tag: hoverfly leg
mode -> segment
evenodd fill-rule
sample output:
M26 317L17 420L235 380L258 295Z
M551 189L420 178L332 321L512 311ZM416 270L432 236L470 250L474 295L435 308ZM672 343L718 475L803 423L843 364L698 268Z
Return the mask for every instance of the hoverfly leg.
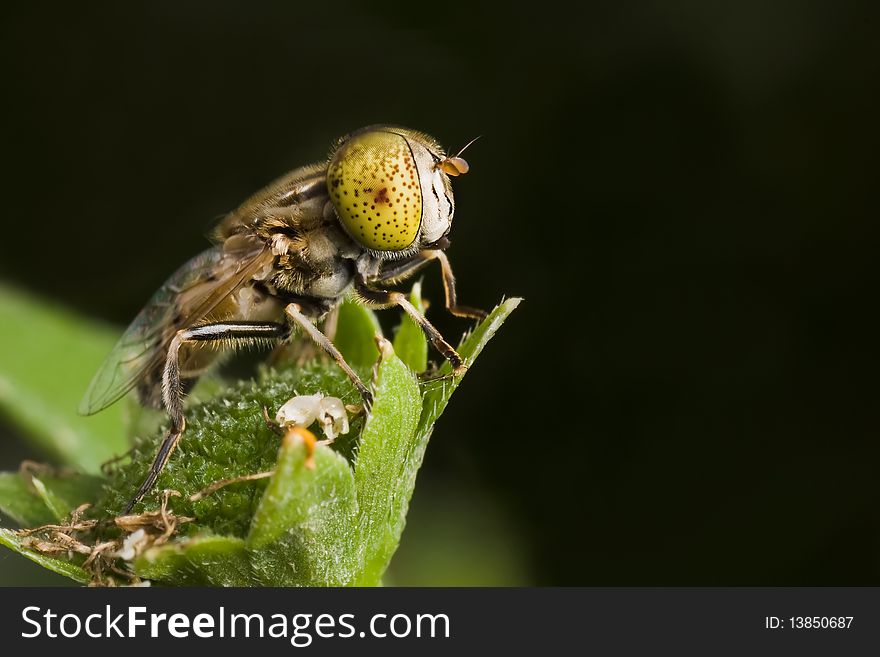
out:
M455 375L463 374L466 369L463 359L456 351L442 336L439 332L409 301L403 293L391 291L373 289L366 284L361 277L357 277L355 284L357 292L361 298L369 304L384 308L394 305L398 306L402 309L417 323L434 346L451 364Z
M136 504L141 501L146 494L151 490L170 457L180 438L185 427L185 420L179 428L171 427L165 437L145 479L134 496L128 503L123 511L123 515L128 515Z
M455 278L448 257L441 249L425 249L409 260L401 262L390 268L381 270L379 277L370 280L371 284L379 285L396 283L411 277L435 259L440 262L445 295L445 307L454 316L479 320L485 319L488 315L485 311L457 304Z
M455 284L455 278L447 255L442 251L433 251L434 257L440 261L442 278L445 292L446 309L455 316L480 320L485 319L489 314L483 310L459 305L457 303Z
M373 399L372 393L364 384L356 373L344 359L341 353L329 339L302 312L301 306L296 303L289 303L285 309L285 313L288 318L307 333L310 338L332 358L345 373L358 390L364 402L365 408L369 411L372 405Z
M210 342L221 342L226 347L238 347L261 341L284 339L289 333L289 328L284 324L257 322L217 322L178 331L171 343L168 352L162 378L163 402L171 423L146 477L137 492L124 509L125 514L130 513L132 509L153 487L178 443L186 425L183 409L183 393L180 374L179 353L181 346Z

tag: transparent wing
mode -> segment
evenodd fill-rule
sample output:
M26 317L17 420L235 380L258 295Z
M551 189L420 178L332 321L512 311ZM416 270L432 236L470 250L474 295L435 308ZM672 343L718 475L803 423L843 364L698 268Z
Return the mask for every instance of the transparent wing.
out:
M213 309L258 271L272 262L270 253L262 243L246 243L233 250L219 246L209 249L186 263L158 290L132 322L94 376L79 406L79 412L84 415L94 414L117 401L137 385L139 381L164 363L167 350L177 330L194 325L211 313Z

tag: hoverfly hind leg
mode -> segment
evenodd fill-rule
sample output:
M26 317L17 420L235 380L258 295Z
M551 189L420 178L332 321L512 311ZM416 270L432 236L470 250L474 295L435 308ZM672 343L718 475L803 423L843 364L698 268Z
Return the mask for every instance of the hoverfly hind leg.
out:
M207 342L218 342L227 347L240 347L260 340L283 339L289 334L289 328L284 324L264 322L216 322L178 331L169 348L162 377L162 393L163 403L171 423L146 477L133 498L128 503L124 510L124 514L128 514L153 487L178 443L186 425L183 409L184 392L180 374L179 353L181 346Z
M136 504L140 502L147 493L151 490L162 471L180 439L185 426L185 420L182 427L169 429L151 466L147 476L138 489L134 496L128 503L123 511L123 515L128 515Z

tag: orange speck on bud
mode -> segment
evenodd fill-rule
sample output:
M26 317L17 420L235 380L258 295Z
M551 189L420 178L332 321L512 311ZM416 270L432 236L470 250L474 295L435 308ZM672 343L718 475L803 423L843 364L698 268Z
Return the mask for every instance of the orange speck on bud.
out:
M286 431L283 441L285 447L292 447L300 439L305 446L306 452L306 456L304 464L307 469L313 470L315 466L314 458L317 442L316 436L310 430L297 426L291 426Z

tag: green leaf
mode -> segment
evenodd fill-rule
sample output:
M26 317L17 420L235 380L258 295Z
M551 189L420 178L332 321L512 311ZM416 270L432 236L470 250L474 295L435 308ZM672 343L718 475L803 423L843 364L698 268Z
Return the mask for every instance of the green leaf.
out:
M55 521L60 522L67 514L69 510L61 499L45 486L45 484L35 475L32 479L32 484L37 494L52 514Z
M85 570L75 564L63 559L42 554L29 549L24 543L24 539L11 530L0 528L0 543L47 569L70 578L80 583L87 584L91 578Z
M0 410L37 446L60 462L91 472L97 472L102 462L126 449L121 404L92 417L82 417L77 414L77 406L94 372L115 343L117 332L84 319L66 310L35 299L23 292L0 285L0 305L4 310L4 320L0 325Z
M355 564L345 550L356 512L355 486L351 468L346 459L325 445L318 445L309 461L305 444L297 434L289 434L282 443L275 471L255 513L246 545L254 552L254 564L266 585L311 585L338 586L353 580Z
M381 362L375 384L374 402L372 412L361 434L355 468L358 508L358 534L348 540L356 540L355 549L363 555L361 571L355 583L359 585L377 585L399 542L418 467L412 456L424 449L412 440L420 416L421 402L417 383L412 372L394 353L390 343L383 340Z
M463 377L453 377L451 365L447 361L439 369L436 377L421 384L423 403L423 408L418 429L420 435L428 434L446 406L452 394L462 381ZM462 340L457 350L469 368L492 337L523 299L511 298L501 303L468 335Z
M85 503L95 501L103 484L103 480L93 476L77 474L53 475L43 472L38 477L26 472L17 473L0 473L0 509L22 526L36 526L60 521L73 509Z
M427 369L428 355L428 345L423 331L408 315L404 314L400 325L395 335L393 342L394 351L400 359L416 373L421 373ZM420 313L424 314L425 310L421 298L421 282L416 282L413 286L410 296L410 301Z
M170 512L193 517L168 543L148 548L130 564L138 575L168 585L378 585L400 541L418 472L433 425L461 378L453 379L448 365L439 369L439 377L419 385L411 368L395 354L391 342L379 340L380 358L373 370L374 405L368 418L358 414L351 419L351 432L330 446L319 443L311 454L299 436L282 439L263 420L264 405L271 414L293 395L321 392L355 405L360 401L356 390L336 365L326 361L264 370L257 381L241 381L206 402L187 408L187 432L160 477L155 490L174 489L182 494L170 500ZM102 480L92 477L70 480L40 473L32 488L7 477L0 478L0 504L6 489L12 514L24 520L59 518L99 489ZM137 443L129 461L123 461L114 471L92 516L107 519L119 511L144 477L163 433L159 431ZM520 300L514 299L503 303L461 343L460 352L469 366ZM347 350L360 349L362 371L376 359L375 324L366 310L352 304L348 309L361 317L361 331L348 331ZM51 568L82 581L89 580L85 571L65 561L34 554L7 532L4 543ZM213 490L215 482L274 469L271 478L240 480ZM111 523L98 523L94 541L120 536ZM398 336L398 344L411 363L413 337ZM154 490L135 510L157 508L157 497ZM481 554L488 556L497 544L488 544ZM210 491L191 499L193 492Z
M268 480L264 479L227 486L195 502L188 501L188 496L220 480L273 470L277 459L281 438L265 424L262 411L265 405L272 417L279 407L295 394L313 394L318 392L341 398L346 405L360 402L360 396L336 363L320 361L300 366L287 366L265 371L257 381L240 381L216 398L187 410L187 429L157 483L154 491L173 489L182 493L184 498L174 498L171 503L175 513L197 517L201 526L210 528L213 534L245 537ZM107 514L120 513L146 475L163 435L160 431L137 442L130 461L121 462L111 475L110 484L96 506ZM362 417L353 417L349 434L338 437L335 446L341 450L351 447L363 423ZM134 508L135 512L158 508L158 496L153 492Z
M38 478L34 476L34 483L41 482L37 487L41 497L45 495L40 490L41 486L45 491L47 505L55 511L59 520L64 518L74 509L85 503L91 503L95 501L102 490L105 480L100 477L72 472L64 474L55 474L41 473Z
M364 368L371 367L376 360L377 353L375 338L382 335L379 322L374 312L353 298L347 298L339 307L339 313L337 326L333 341L347 362L354 368Z
M56 517L46 505L44 501L37 493L27 477L19 473L0 473L0 510L18 523L22 527L48 524L56 521Z
M244 541L236 537L207 535L181 539L159 546L150 548L136 558L131 565L135 573L140 577L178 586L251 586L256 583L253 577Z

